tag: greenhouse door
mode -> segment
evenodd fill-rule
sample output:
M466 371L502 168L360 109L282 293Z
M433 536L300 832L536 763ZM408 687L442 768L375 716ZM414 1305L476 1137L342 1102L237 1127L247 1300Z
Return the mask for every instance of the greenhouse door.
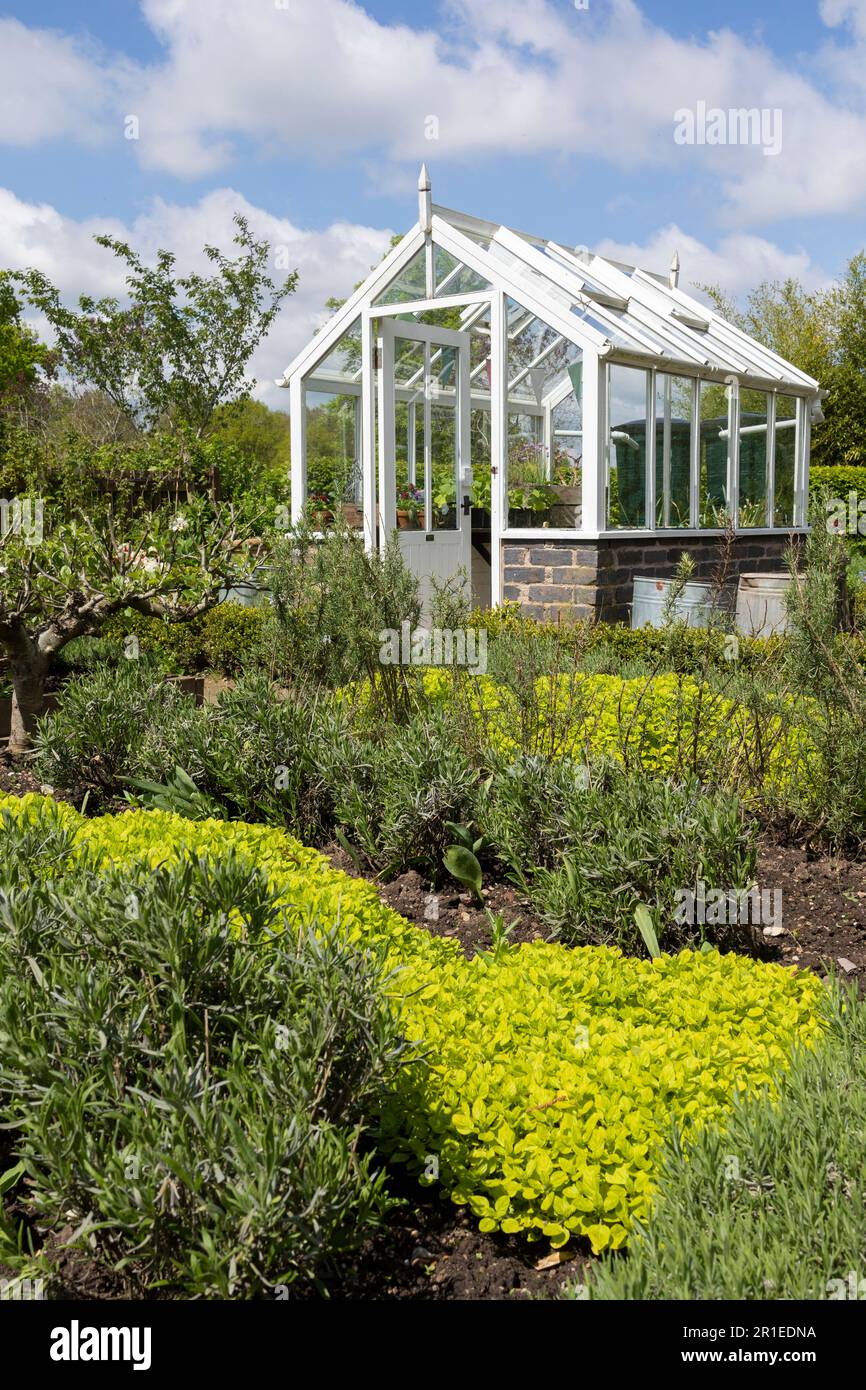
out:
M427 612L432 589L431 580L449 581L463 571L468 596L471 565L471 503L469 333L382 317L379 341L379 451L380 545L397 529L400 547L410 568L419 576L422 601Z

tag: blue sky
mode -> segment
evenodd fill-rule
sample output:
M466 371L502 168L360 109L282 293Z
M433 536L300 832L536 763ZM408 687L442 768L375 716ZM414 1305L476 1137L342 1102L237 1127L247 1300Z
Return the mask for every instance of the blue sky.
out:
M344 293L379 255L390 233L414 222L417 169L426 158L438 202L665 270L676 245L686 283L714 281L739 297L760 280L794 274L812 286L830 281L866 240L866 0L642 0L455 0L283 0L0 0L0 264L41 264L71 296L82 289L121 289L91 235L106 226L129 235L146 251L165 243L193 262L203 240L226 242L236 207L276 244L288 246L302 281L257 366L264 382L279 370L318 322L326 295ZM750 108L781 113L779 151L768 155L759 143L681 144L673 138L678 112L699 110ZM138 121L138 139L124 138L130 115Z

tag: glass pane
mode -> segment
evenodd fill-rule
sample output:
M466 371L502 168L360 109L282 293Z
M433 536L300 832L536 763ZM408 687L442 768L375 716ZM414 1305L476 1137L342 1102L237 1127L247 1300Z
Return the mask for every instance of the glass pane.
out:
M424 345L414 340L399 338L395 340L394 361L395 382L399 386L414 387L423 391L424 377Z
M435 296L468 293L491 288L490 284L483 276L465 265L441 247L435 245L434 254Z
M373 300L374 304L386 305L427 299L426 286L426 259L425 250L420 250L392 282Z
M726 387L722 384L703 381L700 385L700 463L699 486L699 525L703 528L724 528L729 518L728 473L728 400Z
M764 392L746 389L740 392L739 435L739 495L738 526L742 528L767 526L768 444L768 395Z
M359 317L341 337L328 354L315 365L308 374L331 379L336 383L360 381L362 352L361 345L361 321Z
M775 455L775 492L773 525L779 527L789 527L795 525L795 483L798 429L796 424L797 410L797 398L779 395L776 400Z
M553 464L551 489L553 494L550 517L550 526L564 528L580 528L582 524L582 466L583 440L582 423L583 383L582 361L573 363L568 373L572 389L551 411Z
M326 529L340 510L349 525L358 528L363 526L361 466L357 448L357 413L359 406L359 396L307 390L305 394L307 462L307 513L312 524L319 530Z
M457 423L456 396L450 400L440 396L439 400L431 404L431 529L459 530L459 518L457 508Z
M656 373L656 447L655 451L656 505L656 527L662 529L689 527L690 523L690 493L692 434L692 414L695 383L692 378Z
M609 478L608 497L608 526L612 528L642 528L646 526L647 405L648 373L642 369L613 365L609 369L610 400Z
M471 440L473 520L473 528L485 529L490 526L491 488L491 414L489 408L474 408L471 413Z
M506 470L507 525L512 528L549 526L552 499L543 436L543 417L539 414L509 413Z
M580 460L582 453L582 349L516 301L507 300L508 350L509 443L507 462L508 526L513 527L580 526ZM545 437L545 407L551 406L551 438ZM564 398L553 406L558 397Z
M425 345L415 340L397 337L394 342L395 386L395 465L397 526L401 529L418 529L425 527L424 450L425 386L427 379L425 372Z

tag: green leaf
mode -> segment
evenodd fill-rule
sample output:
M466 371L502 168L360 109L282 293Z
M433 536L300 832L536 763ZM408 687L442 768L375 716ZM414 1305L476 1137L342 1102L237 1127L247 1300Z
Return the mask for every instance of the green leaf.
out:
M20 1178L24 1175L25 1169L23 1162L19 1162L17 1165L0 1175L0 1197L2 1197L16 1185Z
M634 918L650 956L657 959L661 953L652 917L646 905L640 903L635 909Z
M481 901L482 895L482 872L478 859L472 851L462 846L452 846L446 852L444 858L444 864L449 873L457 880L472 888L477 898Z

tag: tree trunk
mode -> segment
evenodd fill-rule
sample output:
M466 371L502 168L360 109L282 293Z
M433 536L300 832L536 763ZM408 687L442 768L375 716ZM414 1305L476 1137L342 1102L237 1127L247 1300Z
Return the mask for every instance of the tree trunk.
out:
M10 756L19 757L29 750L37 719L43 711L47 663L36 658L15 654L10 662L13 691L9 750Z

